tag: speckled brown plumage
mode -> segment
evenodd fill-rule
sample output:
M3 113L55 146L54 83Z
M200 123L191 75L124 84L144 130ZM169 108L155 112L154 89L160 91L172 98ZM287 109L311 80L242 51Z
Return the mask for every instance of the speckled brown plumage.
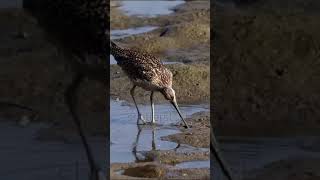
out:
M111 53L114 57L118 64L128 76L133 83L134 84L145 89L149 91L158 91L166 87L172 87L172 74L163 64L160 59L148 53L129 49L120 47L113 42L111 42Z
M101 57L106 61L108 54L109 32L109 1L107 0L24 0L23 5L24 8L37 19L40 25L47 33L50 40L61 47L66 51L82 58L87 55Z

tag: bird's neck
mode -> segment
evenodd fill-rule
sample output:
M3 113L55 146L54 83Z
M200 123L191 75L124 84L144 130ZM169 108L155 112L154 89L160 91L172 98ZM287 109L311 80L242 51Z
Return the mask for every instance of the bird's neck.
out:
M119 53L123 51L123 48L120 47L112 41L110 41L110 53L114 56L115 56Z

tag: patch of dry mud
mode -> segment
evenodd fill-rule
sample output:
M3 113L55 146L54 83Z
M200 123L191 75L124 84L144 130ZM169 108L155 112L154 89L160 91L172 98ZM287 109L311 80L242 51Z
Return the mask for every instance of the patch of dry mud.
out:
M115 180L122 179L196 179L203 180L210 179L209 174L209 169L201 168L203 169L175 169L169 166L160 164L155 162L149 162L145 163L125 163L127 164L116 163L112 164L110 170L111 179ZM121 169L123 174L120 174Z
M319 47L320 37L318 29L320 29L319 14L314 14L291 12L279 12L271 11L271 8L265 8L270 11L241 11L233 12L222 9L217 12L214 27L215 41L213 69L215 75L212 80L214 91L215 120L218 134L238 136L263 136L306 135L319 135L320 120L320 97L319 93L320 89L319 80L320 80Z
M187 144L192 146L195 147L209 148L210 142L210 112L200 112L192 115L191 118L187 119L186 120L188 124L192 127L191 130L186 130L182 129L182 133L175 134L167 136L160 138L163 140L167 140L175 142L181 144Z

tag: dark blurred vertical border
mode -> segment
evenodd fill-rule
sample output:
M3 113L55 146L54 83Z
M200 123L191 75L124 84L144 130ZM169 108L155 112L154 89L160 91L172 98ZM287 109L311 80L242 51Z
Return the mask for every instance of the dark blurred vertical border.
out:
M78 135L75 131L75 126L65 105L63 94L73 75L65 64L66 59L57 48L46 39L45 34L34 19L22 10L22 0L0 0L0 143L0 179L7 180L14 179L35 180L33 179L78 180L86 179L89 172L85 151ZM80 91L77 95L79 105L77 109L86 134L89 139L89 143L93 150L95 159L109 178L109 151L110 141L109 118L110 113L109 98L109 72L105 75L107 79L103 85L88 79L80 85Z
M214 106L213 101L214 97L213 86L213 81L214 69L213 65L214 59L214 41L215 36L214 35L214 30L215 6L215 2L216 0L212 1L210 1L210 123L211 131L210 138L210 142L211 144L213 130L214 128ZM213 150L210 145L210 179L213 179L215 171L214 170L214 158L211 152Z
M110 176L110 147L111 143L110 138L111 137L110 132L110 125L111 121L110 112L110 73L109 71L106 76L107 78L107 91L106 89L107 97L106 95L107 106L106 115L107 115L106 119L108 123L107 124L107 148L106 146L107 152L106 158L107 170L107 174L106 172L107 179L111 179ZM111 10L111 6L110 2L111 0L107 1L109 2L109 38L108 40L110 45L111 27L110 22L111 14L110 16ZM110 71L110 60L110 56L106 56L108 57L107 65L108 65L107 69ZM109 55L110 53L110 48L108 53Z
M211 123L220 145L223 155L236 178L248 180L265 180L269 179L278 180L320 179L320 93L320 20L320 1L314 0L216 0L211 5L211 47ZM211 175L217 174L219 170L215 161L211 158Z

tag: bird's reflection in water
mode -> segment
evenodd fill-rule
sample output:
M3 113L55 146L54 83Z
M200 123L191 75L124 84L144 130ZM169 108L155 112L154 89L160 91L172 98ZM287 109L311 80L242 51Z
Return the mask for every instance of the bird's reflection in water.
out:
M136 127L138 127L138 130L135 141L134 142L132 148L132 152L135 158L135 162L147 162L156 161L156 154L158 154L154 152L159 151L159 148L157 151L156 136L156 132L157 128L156 125L140 125ZM147 151L139 151L138 149L140 136L142 131L149 131L151 128L152 133L151 150ZM179 144L172 150L176 151L180 146L180 144Z

